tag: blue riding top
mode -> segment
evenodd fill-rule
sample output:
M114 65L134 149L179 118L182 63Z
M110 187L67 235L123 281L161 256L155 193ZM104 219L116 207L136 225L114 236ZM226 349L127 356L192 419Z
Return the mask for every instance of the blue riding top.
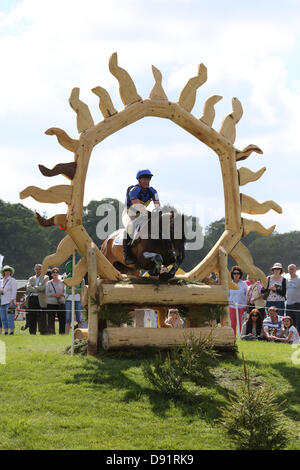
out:
M144 191L143 188L138 184L128 188L126 198L126 204L127 208L131 207L132 205L132 200L138 199L143 205L147 206L150 204L151 200L154 202L159 200L158 194L156 190L152 187L146 188Z

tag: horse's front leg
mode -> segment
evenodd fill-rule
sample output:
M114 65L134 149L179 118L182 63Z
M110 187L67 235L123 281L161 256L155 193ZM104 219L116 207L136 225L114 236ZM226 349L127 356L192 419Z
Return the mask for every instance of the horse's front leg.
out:
M148 270L150 275L155 276L159 275L163 261L161 254L148 252L143 252L143 257L145 258L147 265L149 268Z

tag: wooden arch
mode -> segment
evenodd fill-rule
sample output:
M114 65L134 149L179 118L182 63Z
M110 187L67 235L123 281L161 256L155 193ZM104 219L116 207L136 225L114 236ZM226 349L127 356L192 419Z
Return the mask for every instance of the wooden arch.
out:
M247 159L252 152L263 153L256 145L249 145L243 150L235 149L236 126L243 114L241 103L236 97L232 101L232 112L224 118L219 131L212 129L215 115L215 104L223 97L215 95L207 99L204 105L202 117L198 118L191 113L195 103L197 90L207 79L207 71L204 65L200 64L197 75L189 80L181 92L178 102L170 102L162 88L162 73L153 65L152 69L155 82L149 98L143 99L137 92L136 86L127 71L119 66L116 52L109 60L109 70L118 80L121 99L125 107L119 112L115 109L109 94L105 89L99 86L91 90L100 98L99 107L104 119L95 125L88 106L79 99L79 87L72 90L69 102L77 117L77 128L80 135L79 139L73 139L64 131L58 128L51 128L46 131L46 135L55 135L64 148L74 153L74 161L66 163L59 163L51 170L39 164L40 171L46 176L65 175L71 182L67 185L58 185L45 190L31 185L20 193L21 199L31 196L37 201L47 203L66 203L68 208L66 214L58 214L48 219L35 215L38 223L43 226L60 225L66 230L66 235L58 245L56 253L47 256L43 262L43 274L49 266L62 264L76 249L81 256L81 260L76 266L72 278L64 281L70 286L78 284L88 270L87 255L87 245L92 241L82 225L82 217L85 183L89 161L94 147L109 136L123 128L147 116L152 116L170 119L217 153L220 163L223 181L225 209L225 231L208 255L195 267L183 276L186 280L203 280L211 271L219 270L220 248L232 256L246 273L261 280L262 284L266 287L266 278L263 272L253 264L251 254L241 241L242 237L253 231L266 236L273 232L275 225L267 229L258 222L242 217L241 213L256 214L263 214L272 209L281 214L282 208L272 200L260 203L250 196L240 193L240 187L260 178L266 170L265 166L255 173L245 167L237 168L237 162ZM96 247L97 273L101 278L116 281L126 277L113 267Z

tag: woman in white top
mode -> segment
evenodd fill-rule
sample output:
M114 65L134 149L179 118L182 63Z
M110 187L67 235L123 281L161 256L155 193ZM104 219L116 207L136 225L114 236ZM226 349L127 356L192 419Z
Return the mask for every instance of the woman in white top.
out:
M14 317L15 315L14 310L9 311L15 307L17 288L17 283L16 279L12 277L14 273L14 268L7 265L1 270L1 274L5 277L0 281L0 299L1 297L0 306L0 315L2 324L5 331L5 335L8 335L8 330L10 330L10 334L13 335L15 326L14 323Z
M266 307L267 309L272 306L277 307L278 313L280 315L284 315L285 304L286 294L286 279L282 276L283 270L281 263L276 262L271 269L273 273L268 277L268 281L267 290L269 294L267 298Z
M285 342L291 344L300 344L300 337L297 330L293 325L293 321L291 317L287 316L283 318L283 324L284 328L280 333L276 339L276 341Z
M46 285L47 305L48 327L48 334L55 334L55 317L57 316L59 323L59 334L65 334L65 327L66 321L65 308L64 287L64 283L60 280L59 275L59 269L55 267L51 269L52 279L48 281Z
M231 270L231 277L234 283L238 285L239 289L235 290L236 289L229 289L228 295L229 307L229 311L231 326L236 334L237 325L236 312L236 304L238 308L238 312L240 329L241 330L243 316L247 302L246 298L247 294L247 287L248 287L246 282L242 280L243 272L239 266L233 266Z

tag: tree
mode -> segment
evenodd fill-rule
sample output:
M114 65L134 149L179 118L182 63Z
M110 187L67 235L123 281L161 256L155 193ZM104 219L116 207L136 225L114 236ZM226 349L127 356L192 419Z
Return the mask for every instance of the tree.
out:
M41 263L44 257L53 251L56 246L56 238L63 237L59 233L58 227L49 227L49 231L37 225L32 211L21 204L10 204L0 200L0 246L1 252L4 256L4 263L12 265L15 269L15 276L19 279L26 279L32 274L34 263Z

